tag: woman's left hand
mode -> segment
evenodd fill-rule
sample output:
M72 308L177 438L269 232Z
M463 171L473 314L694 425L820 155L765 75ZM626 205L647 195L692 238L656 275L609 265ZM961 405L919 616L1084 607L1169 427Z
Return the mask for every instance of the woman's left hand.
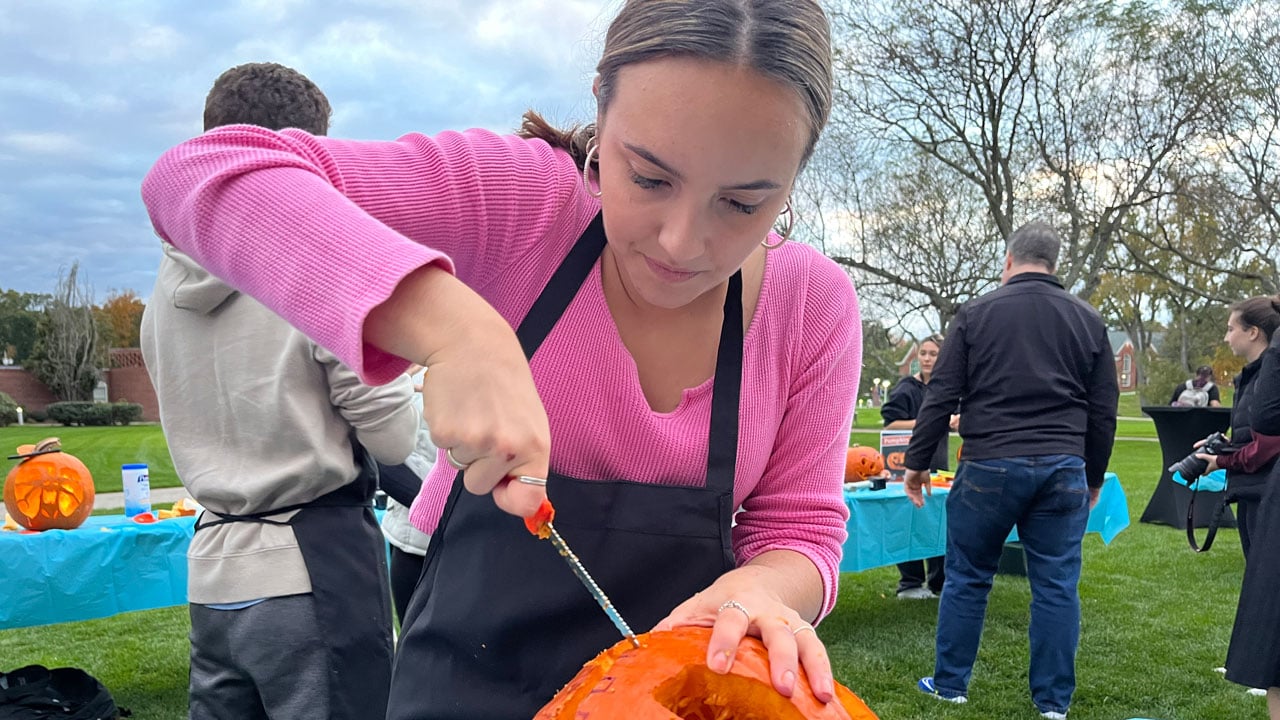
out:
M1220 468L1217 462L1217 456L1203 453L1197 453L1196 457L1206 461L1207 463L1207 467L1203 474L1204 475L1214 472Z
M789 698L793 693L801 664L808 677L811 689L818 700L825 703L834 699L834 682L828 655L813 626L766 587L758 573L746 567L727 573L705 590L686 600L655 626L654 630L667 630L681 626L713 627L707 654L707 666L716 673L728 673L742 639L748 635L760 638L767 649L772 683L777 691Z

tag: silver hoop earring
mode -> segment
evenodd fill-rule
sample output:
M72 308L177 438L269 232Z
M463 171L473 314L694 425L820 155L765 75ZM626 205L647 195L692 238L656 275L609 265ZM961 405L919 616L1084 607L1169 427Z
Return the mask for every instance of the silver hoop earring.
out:
M584 159L582 169L582 179L583 185L587 193L593 197L599 198L603 195L598 184L594 191L590 179L590 172L591 164L597 153L598 149L598 145L597 141L594 137L588 142L587 149L587 153Z
M779 216L780 230L779 234L781 239L775 243L769 243L767 238L760 243L767 251L780 247L789 240L796 223L796 214L793 209L790 199L789 198L783 210Z

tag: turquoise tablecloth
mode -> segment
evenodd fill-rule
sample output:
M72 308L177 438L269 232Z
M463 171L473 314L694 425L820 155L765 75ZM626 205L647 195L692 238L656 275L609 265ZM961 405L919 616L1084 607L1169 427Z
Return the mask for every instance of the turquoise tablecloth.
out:
M0 629L95 619L130 611L145 610L187 604L187 553L194 531L195 517L175 518L148 524L136 523L119 514L89 517L81 527L71 531L53 530L37 533L0 532ZM375 516L380 519L383 511L375 510Z
M845 502L851 513L847 526L849 536L844 546L840 570L846 572L855 572L906 561L944 555L946 539L946 522L945 503L950 489L934 487L932 496L926 496L924 508L917 509L912 506L900 484L890 484L888 488L880 491L862 490L845 492ZM1086 532L1100 534L1103 542L1108 543L1130 523L1125 493L1116 475L1107 473L1099 502L1091 512ZM1016 527L1008 542L1017 542Z
M186 553L194 528L195 517L175 518L143 525L118 516L91 516L81 527L71 531L53 530L36 533L0 532L0 629L13 628L105 617L128 611L152 609L186 603L187 573Z

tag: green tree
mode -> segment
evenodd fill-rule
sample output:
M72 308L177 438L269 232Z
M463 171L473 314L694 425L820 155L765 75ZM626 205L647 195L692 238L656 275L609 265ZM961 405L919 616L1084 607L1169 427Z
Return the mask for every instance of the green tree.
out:
M101 344L103 348L134 348L140 346L140 331L142 315L146 307L133 290L113 290L103 304L94 308L94 315L98 322L102 337Z
M866 171L847 187L829 186L815 202L831 199L854 210L845 228L824 238L824 250L829 257L853 271L862 300L877 311L880 317L897 319L898 326L890 329L904 332L922 321L932 330L946 329L962 303L995 287L1003 257L1003 240L989 228L981 199L949 169L939 168L920 152ZM821 178L846 178L850 176L822 167L829 157L819 157L812 178L819 183Z
M873 378L896 378L898 374L898 363L903 352L899 342L888 329L879 321L864 319L862 323L862 365L859 392L859 398L865 398L870 395Z
M927 174L951 184L952 199L971 193L983 211L982 230L955 233L966 241L986 235L1001 241L1028 219L1047 216L1062 231L1064 242L1058 272L1065 284L1086 298L1094 294L1107 259L1131 216L1171 192L1165 170L1196 145L1219 74L1211 33L1202 32L1215 11L1197 0L1177 0L1167 3L1119 3L1102 0L891 0L879 4L848 1L835 3L832 11L837 79L832 121L836 142L826 142L820 152L862 158L843 165L882 168L918 152L928 160ZM883 215L879 207L849 204L847 197L867 197L867 191L856 188L835 194L827 209L842 208L866 224ZM880 181L878 172L827 179L836 186ZM916 227L928 227L931 209L920 204ZM927 286L915 292L928 297Z
M41 309L49 299L48 295L29 293L22 293L15 290L5 290L0 293L0 352L7 353L9 358L19 365L23 364L30 356L37 339L37 325Z
M99 378L99 330L93 311L91 287L78 279L78 262L74 262L68 271L60 274L55 292L45 305L37 326L38 337L28 367L62 401L91 400Z

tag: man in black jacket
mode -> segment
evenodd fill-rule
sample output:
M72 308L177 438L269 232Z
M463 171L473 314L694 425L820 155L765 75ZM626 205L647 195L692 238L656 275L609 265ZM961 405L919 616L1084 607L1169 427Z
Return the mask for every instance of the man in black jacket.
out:
M919 689L951 702L965 702L990 590L1004 542L1015 525L1025 549L1032 592L1029 683L1033 700L1044 718L1065 718L1075 686L1074 660L1079 638L1081 545L1090 509L1097 500L1113 445L1118 394L1113 356L1100 313L1065 290L1054 274L1060 247L1056 232L1044 222L1019 227L1009 238L1001 288L965 304L955 316L939 358L906 457L905 491L919 507L929 486L928 463L958 401L965 407L959 424L964 450L947 503L946 585L940 601L934 676L919 681Z

